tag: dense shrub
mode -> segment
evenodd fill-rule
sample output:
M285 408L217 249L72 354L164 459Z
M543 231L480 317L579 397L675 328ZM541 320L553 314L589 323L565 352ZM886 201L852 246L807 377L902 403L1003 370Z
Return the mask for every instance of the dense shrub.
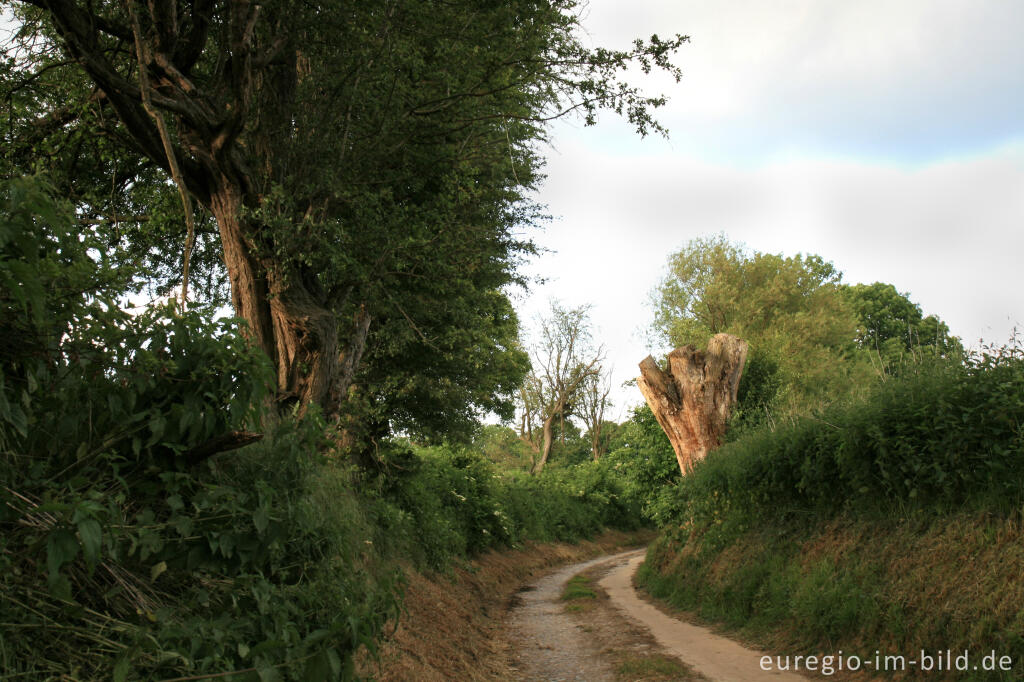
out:
M676 483L680 478L679 467L672 447L649 407L645 404L634 409L630 419L621 425L608 453L600 461L600 465L621 481L624 496L631 505L640 507L645 518L650 518L652 513L651 502L656 499L659 491L666 486Z
M49 196L42 182L23 180L4 186L0 197L0 405L0 659L4 672L42 679L148 679L247 670L251 679L330 679L344 676L355 648L372 644L396 604L395 576L366 551L372 531L344 471L317 456L321 426L314 419L283 421L269 431L265 442L211 458L241 431L257 429L269 374L265 361L246 344L231 321L211 322L200 312L158 307L132 317L113 300L128 275L103 260L103 245L73 230L74 218Z
M412 558L422 565L442 569L452 557L472 555L493 547L511 546L525 540L548 541L575 541L590 537L605 527L632 529L639 523L639 509L624 493L622 480L594 462L549 470L538 476L499 468L478 452L459 446L414 447L393 442L392 448L405 448L401 471L392 466L390 474L373 482L377 491L376 508L382 543L389 553Z
M728 523L726 516L742 526L743 518L773 517L790 512L813 512L825 517L841 511L886 513L914 509L947 510L964 507L1004 511L1019 508L1024 501L1024 356L1017 345L977 355L964 363L937 362L919 366L917 372L881 384L860 402L835 406L772 431L764 428L717 450L676 486L663 490L652 511L660 524L702 527Z
M133 273L104 259L107 246L79 230L72 215L36 180L19 180L0 188L0 549L0 670L29 679L123 680L215 676L234 671L233 679L314 681L351 678L353 655L364 647L372 653L386 621L398 613L401 582L396 559L411 559L419 565L443 569L454 559L529 540L578 540L609 526L632 528L639 514L612 470L593 463L563 468L535 477L500 470L478 453L460 446L414 447L399 440L382 444L381 465L374 472L353 469L324 438L325 426L312 409L306 417L282 417L266 405L272 374L265 358L247 343L234 320L212 321L212 311L158 305L133 316L118 305ZM262 436L263 441L230 451L231 446Z

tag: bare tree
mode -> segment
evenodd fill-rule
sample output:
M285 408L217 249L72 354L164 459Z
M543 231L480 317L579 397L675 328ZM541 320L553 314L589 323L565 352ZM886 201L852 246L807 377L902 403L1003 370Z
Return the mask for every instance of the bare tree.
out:
M541 425L544 421L542 415L542 399L543 389L541 381L535 372L531 371L524 379L519 389L519 411L517 428L519 438L531 449L531 472L535 466L541 451L542 431L535 433L534 425Z
M579 392L578 407L577 414L583 421L587 428L591 443L593 457L596 462L604 452L604 447L601 438L605 415L610 404L609 396L611 387L610 374L596 374L589 377L585 380Z
M594 348L589 327L589 306L567 309L552 301L550 316L540 321L539 347L531 353L532 369L520 391L519 437L531 448L533 455L532 473L539 473L547 463L551 450L556 418L562 422L574 413L582 386L592 377L599 376L604 355L603 347Z

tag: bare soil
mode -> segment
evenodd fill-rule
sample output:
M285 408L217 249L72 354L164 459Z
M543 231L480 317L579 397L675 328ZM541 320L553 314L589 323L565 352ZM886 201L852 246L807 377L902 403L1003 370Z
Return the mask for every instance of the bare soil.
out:
M575 574L609 560L606 556L586 562L570 565L545 576L540 580L520 590L509 614L507 638L516 645L513 666L519 679L531 682L614 682L616 678L612 662L602 654L601 644L589 633L584 631L568 611L562 597L566 584Z
M647 627L628 617L612 602L607 591L602 584L607 575L623 564L633 553L628 553L621 560L601 562L581 573L587 586L596 595L591 600L575 600L565 606L577 628L599 647L602 657L611 662L617 682L659 682L672 680L695 681L707 679L678 658L660 646Z
M515 594L524 586L539 579L556 567L646 544L654 538L654 532L627 533L612 531L593 541L572 545L562 543L528 544L519 550L490 553L456 567L449 573L423 574L411 568L406 570L408 584L404 601L405 611L381 646L379 660L364 654L358 664L358 674L387 682L516 680L522 678L512 663L517 642L511 641L504 620L510 608L520 600Z
M697 626L670 616L640 597L633 583L634 572L644 558L641 553L632 553L625 562L618 562L599 583L608 593L611 603L624 614L647 629L664 651L685 661L710 679L731 682L758 682L774 680L778 682L798 682L807 679L801 675L776 670L766 671L761 668L760 662L764 652L748 648L733 640L717 634L708 628Z
M423 575L410 570L405 612L392 635L384 642L378 662L364 656L359 673L387 681L498 680L525 680L531 682L639 682L715 680L742 681L804 679L784 674L766 674L757 666L760 654L705 629L669 617L638 596L631 582L636 566L643 558L643 550L621 551L650 540L650 534L609 533L597 541L578 545L551 544L530 546L515 552L494 553L466 563L449 574Z

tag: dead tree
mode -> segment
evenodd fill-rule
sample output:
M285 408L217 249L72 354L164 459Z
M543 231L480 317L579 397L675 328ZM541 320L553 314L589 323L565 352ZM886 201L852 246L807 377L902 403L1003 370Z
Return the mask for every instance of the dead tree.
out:
M587 378L581 388L579 396L579 415L587 428L590 439L593 458L596 462L603 453L601 438L603 428L605 423L604 419L605 413L609 405L609 396L611 388L610 376L606 374L595 374Z
M663 371L650 355L640 363L641 376L637 380L637 384L660 425L670 440L683 475L721 443L729 413L736 401L739 382L747 354L747 342L729 334L717 334L711 338L706 351L701 351L691 344L672 351L668 357L668 371Z
M533 367L520 390L520 411L519 438L533 450L532 475L543 471L551 452L556 419L564 425L564 420L573 415L579 392L588 378L600 374L604 354L603 347L593 348L589 328L588 306L572 309L566 309L552 301L550 317L541 320L539 345L531 355Z

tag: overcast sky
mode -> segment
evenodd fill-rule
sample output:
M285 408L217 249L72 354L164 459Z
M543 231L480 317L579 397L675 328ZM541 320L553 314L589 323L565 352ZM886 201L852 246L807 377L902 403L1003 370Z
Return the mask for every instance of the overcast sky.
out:
M645 332L651 321L650 292L665 273L667 257L691 239L720 232L759 251L786 254L815 253L834 263L848 283L886 281L947 322L967 346L1007 340L1015 323L1024 323L1020 262L1024 248L1024 4L1014 0L592 0L583 23L592 44L625 48L633 37L682 33L692 38L675 59L685 73L679 85L665 78L646 81L671 99L658 118L670 128L670 139L639 137L609 113L592 129L570 121L554 125L545 184L539 197L555 218L536 239L551 252L535 260L528 271L549 281L518 298L520 313L527 323L556 298L571 306L590 304L598 338L607 347L616 385L636 375L636 364L648 354L668 351L648 345ZM635 388L618 390L615 418L626 418L628 407L643 400Z

